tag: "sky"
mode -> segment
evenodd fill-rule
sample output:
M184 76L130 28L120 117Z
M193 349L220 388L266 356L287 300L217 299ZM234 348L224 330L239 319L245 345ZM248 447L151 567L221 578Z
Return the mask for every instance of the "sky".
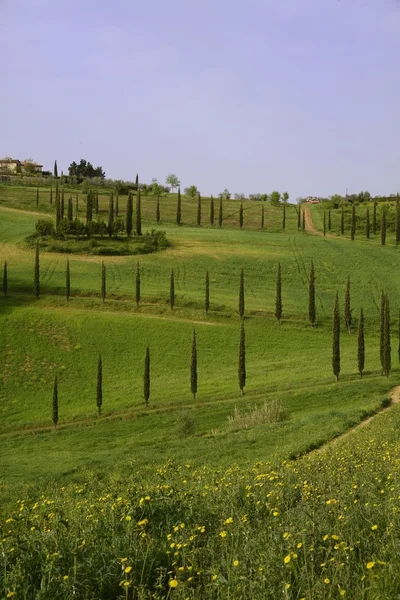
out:
M150 182L154 176L163 184L168 173L177 173L183 187L195 184L203 194L217 194L227 187L232 193L268 193L275 189L289 192L292 202L299 196L342 194L367 190L376 195L400 191L400 66L400 0L141 0L0 0L0 51L2 58L0 81L0 157L32 158L51 171L55 160L66 174L69 164L82 158L102 167L110 178L132 180L138 171L141 182Z

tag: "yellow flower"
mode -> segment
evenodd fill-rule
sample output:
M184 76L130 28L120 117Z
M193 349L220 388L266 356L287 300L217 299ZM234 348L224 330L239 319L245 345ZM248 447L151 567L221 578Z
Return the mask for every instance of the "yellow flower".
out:
M175 578L170 580L169 581L169 587L174 588L176 588L178 586L178 582Z
M378 524L377 526L376 524L372 526L371 529L373 531L377 530L378 528Z
M215 581L217 579L217 575L215 573L212 577L212 581Z
M233 566L236 567L239 565L239 560L234 560L233 562Z
M219 534L219 535L221 538L225 538L227 536L227 532L225 531L221 531Z
M330 583L330 579L329 578L325 578L324 581L325 584L329 584Z
M121 563L126 562L127 562L128 559L125 557L120 559Z
M289 553L284 559L284 563L287 564L291 561L291 556Z
M285 590L288 590L291 586L291 584L290 583L286 583L285 586Z
M130 521L132 520L132 517L129 515L128 514L125 518L125 520L129 522Z
M230 517L226 519L224 523L225 524L231 524L233 522L233 518L231 517Z
M16 595L16 592L12 591L9 591L7 595L7 598L10 598Z
M340 596L345 596L346 593L345 590L341 590L340 592Z
M68 580L69 576L68 575L64 575L63 578L64 581Z
M367 563L366 567L367 569L371 569L375 566L375 562L373 561L371 561Z
M144 519L138 522L138 526L143 526L147 524L148 523L148 519Z
M275 517L279 516L279 512L278 511L274 511L273 514L274 518Z
M300 549L301 548L303 544L301 542L297 544L297 548Z
M131 566L127 566L124 570L125 570L125 573L131 573L129 572L133 569L132 568Z

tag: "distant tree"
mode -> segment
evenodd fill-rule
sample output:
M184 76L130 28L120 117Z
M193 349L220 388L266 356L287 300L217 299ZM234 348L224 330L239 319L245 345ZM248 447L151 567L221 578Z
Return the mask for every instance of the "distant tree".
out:
M384 320L384 326L383 349L383 373L388 377L390 373L391 367L391 351L390 328L390 311L389 300L388 296L385 297Z
M331 218L331 209L329 209L328 212L328 231L331 231L332 227Z
M177 206L176 213L176 223L178 226L181 225L181 195L180 188L178 188Z
M386 210L384 206L382 210L381 221L381 245L384 246L385 246L386 242Z
M377 202L378 201L374 200L373 205L373 214L372 231L375 236L377 232Z
M158 193L157 197L156 206L156 222L159 223L160 221L160 196Z
M171 310L173 310L175 302L175 292L174 275L174 271L175 270L171 269L170 280L170 306Z
M119 213L119 196L117 192L116 196L115 205L115 215L118 219Z
M244 284L244 271L242 267L240 275L239 294L239 315L241 319L243 319L245 310L245 305Z
M69 259L67 259L66 268L66 297L67 301L69 300L70 296L71 289L70 284L70 268Z
M57 160L55 160L54 165L54 171L53 171L55 179L56 178L58 178L58 171Z
M194 198L199 195L200 192L199 191L197 187L198 186L192 185L184 189L184 190L185 195L187 195L193 198Z
M137 262L136 272L135 291L136 304L138 308L141 298L141 284L140 269L139 262Z
M64 219L65 209L65 194L64 189L63 187L61 191L60 210L61 220Z
M240 334L239 349L238 372L239 387L241 392L242 397L244 394L244 390L246 383L246 356L245 339L245 335L244 322L242 321L241 325Z
M142 233L142 227L141 206L141 194L140 190L137 191L136 204L136 235L141 237Z
M278 265L276 283L276 293L275 312L275 316L277 319L279 323L280 323L282 316L282 286L281 267L280 262Z
M67 213L67 218L70 223L73 221L73 203L71 195L68 200Z
M214 199L212 195L211 194L210 201L210 208L209 215L210 225L213 226L214 224Z
M39 205L39 189L37 186L36 193L36 207L40 206Z
M220 229L222 227L223 219L223 200L222 195L219 200L219 206L218 223Z
M289 198L289 194L288 192L284 192L282 195L282 199L283 203L287 203Z
M81 159L78 165L74 160L69 167L69 177L75 177L81 179L87 179L98 178L105 179L105 173L101 166L95 167L89 162L84 159Z
M272 206L279 206L281 197L280 192L279 192L275 190L270 194L269 199L269 200Z
M192 342L191 357L191 392L193 396L194 401L196 396L197 390L198 379L197 370L197 352L196 337L196 333L194 329L193 332Z
M283 212L282 223L282 227L283 231L285 231L286 225L286 203L284 203L283 206Z
M39 249L39 245L37 242L36 246L35 253L34 278L34 294L37 299L40 297L40 264Z
M93 214L93 200L94 200L93 196L93 192L92 190L88 190L86 197L86 222L87 224L91 222L92 222Z
M197 221L197 226L200 227L201 225L201 215L202 217L201 210L201 196L199 192L197 199L197 218L196 223Z
M367 207L366 212L366 218L365 231L366 239L369 239L370 237L370 214L369 207Z
M344 232L344 208L342 205L341 212L341 233L343 236Z
M101 293L102 303L104 304L106 297L106 268L104 263L102 260L101 277Z
M220 197L227 200L231 199L231 194L227 188L225 188L223 192L220 195Z
M326 236L326 211L324 211L323 222L323 235Z
M75 206L76 212L76 216L78 215L79 209L79 195L77 191L76 196L76 208Z
M297 229L300 230L301 226L301 205L299 205L297 209Z
M132 194L131 191L128 195L127 203L126 208L126 232L128 237L131 236L132 231L133 227L132 217L133 213L133 201Z
M336 294L334 310L333 317L333 334L332 357L332 364L333 372L337 380L339 379L340 369L341 371L340 364L340 318L339 305L338 294Z
M210 305L210 291L209 273L207 269L205 279L205 310L206 314L208 313Z
M302 230L305 231L306 227L305 210L304 205L301 212L302 212Z
M361 378L363 374L365 363L365 350L364 327L364 318L363 309L361 308L360 312L360 316L358 330L358 370Z
M348 277L345 295L344 311L345 325L348 333L350 334L351 332L352 317L351 310L351 288L350 277Z
M150 391L150 354L149 347L146 348L146 349L144 365L144 376L143 380L144 386L144 398L146 407L150 406L149 405Z
M97 216L99 212L99 194L97 189L94 193L94 202L95 212ZM113 192L111 192L111 196L113 196Z
M397 245L400 241L400 201L398 197L397 198L396 202L395 217L395 238Z
M175 174L171 174L166 177L166 184L170 186L172 192L173 192L175 188L179 188L180 184L180 182L178 178Z
M56 374L54 381L53 389L52 410L52 419L54 426L55 430L56 429L59 421L58 400L58 379Z
M309 320L313 328L315 326L316 318L316 314L315 291L315 274L314 265L312 261L311 263L310 273L309 280Z
M264 203L262 203L261 206L261 228L263 231L264 227L265 217Z
M243 204L241 203L239 210L239 225L242 230L243 227Z
M385 313L386 295L382 289L381 295L380 316L380 360L382 368L382 373L384 368L384 347L385 325Z
M50 206L52 206L53 202L53 189L54 188L50 187Z
M8 289L8 274L7 261L4 261L3 276L2 286L3 290L4 297L7 297Z
M97 383L96 404L98 409L98 413L99 417L101 413L101 409L103 401L103 396L102 383L103 379L102 370L102 361L101 354L99 354L98 362L97 377Z
M108 219L108 223L107 227L109 238L111 238L113 233L114 227L114 203L113 192L111 192L109 198Z
M58 195L56 194L55 202L56 222L56 230L58 233L61 220L60 205L60 200Z
M356 228L356 210L354 202L352 205L351 214L351 229L350 233L351 237L351 239L353 242L355 238Z
M136 176L135 181L136 190L138 190L139 186L139 176L137 172Z

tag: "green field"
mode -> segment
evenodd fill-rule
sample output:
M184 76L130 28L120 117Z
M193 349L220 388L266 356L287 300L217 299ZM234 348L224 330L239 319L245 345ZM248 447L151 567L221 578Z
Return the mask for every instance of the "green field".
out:
M213 472L268 461L269 471L339 435L381 408L389 392L398 382L399 250L389 232L387 246L381 248L378 237L352 241L297 231L297 210L288 204L286 230L282 232L282 208L265 205L265 230L260 230L260 203L244 201L244 229L238 228L239 201L224 202L224 227L206 225L209 199L203 199L204 226L195 227L197 201L183 198L181 227L175 226L176 195L163 197L161 228L172 246L161 252L140 256L142 302L138 308L135 302L135 277L137 257L70 256L72 298L65 300L65 254L41 253L41 297L37 301L33 294L34 251L26 247L25 238L34 232L37 219L35 189L0 186L0 223L1 259L8 264L8 296L0 300L1 343L0 432L1 473L0 496L3 516L10 514L17 498L39 498L42 489L59 490L61 486L103 481L115 491L126 475L134 488L139 480L155 486L152 471L169 461L199 469L206 465L205 481L214 478ZM277 598L337 598L341 588L327 596L327 587L317 585L312 595L295 579L295 571L286 591L271 583L271 596L266 595L266 583L253 589L238 581L227 590L221 578L221 596L214 587L163 589L156 592L152 574L136 598L156 597L197 598ZM332 314L335 296L339 292L342 318L346 278L351 277L353 324L351 336L341 328L341 376L337 384L332 374ZM281 403L288 416L284 421L231 431L227 424L236 407L246 410L274 401ZM389 378L382 377L379 355L380 298L383 289L389 296L392 314L392 371ZM246 394L240 395L237 372L240 320L237 312L240 270L245 272ZM365 313L366 375L361 379L357 372L357 324L361 305ZM316 271L317 327L311 328L308 321L308 281L312 260ZM198 393L194 401L190 391L190 354L193 328L197 335L198 367ZM279 325L274 316L277 263L282 267L283 320ZM144 354L149 345L151 357L151 392L148 410L143 399ZM155 198L142 198L143 232L155 227ZM96 398L97 359L100 352L103 360L103 408L101 417L97 417ZM59 376L59 428L54 432L51 417L52 390L55 373ZM117 585L117 592L82 589L77 598L125 598L125 591ZM25 598L73 598L71 588L65 585L34 597L28 589ZM103 305L100 296L101 264L103 259L107 270L107 299ZM204 313L204 282L206 270L210 275L210 313ZM55 215L48 201L48 191L40 190L39 212ZM178 428L188 416L194 420L195 432L183 438ZM169 280L171 268L175 275L175 309L169 307ZM321 229L322 208L313 208L314 224ZM100 196L101 216L106 220L108 195ZM350 587L359 598L370 598L351 582ZM101 483L93 484L93 494L102 495ZM181 518L175 505L174 514L165 526ZM15 584L4 582L4 596ZM231 497L228 501L239 512L239 503ZM198 482L192 489L197 498L201 486Z

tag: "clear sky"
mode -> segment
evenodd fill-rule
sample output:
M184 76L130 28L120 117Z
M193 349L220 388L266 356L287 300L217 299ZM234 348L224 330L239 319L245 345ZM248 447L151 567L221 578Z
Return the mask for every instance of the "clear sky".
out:
M133 179L138 171L143 183L156 176L162 183L169 172L178 174L183 187L195 183L203 194L217 193L226 187L232 192L252 193L288 190L292 201L299 195L325 195L366 190L376 194L400 191L400 2L396 0L0 0L0 156L31 157L51 171L55 157L65 173L71 161L83 158L103 167L110 178Z

